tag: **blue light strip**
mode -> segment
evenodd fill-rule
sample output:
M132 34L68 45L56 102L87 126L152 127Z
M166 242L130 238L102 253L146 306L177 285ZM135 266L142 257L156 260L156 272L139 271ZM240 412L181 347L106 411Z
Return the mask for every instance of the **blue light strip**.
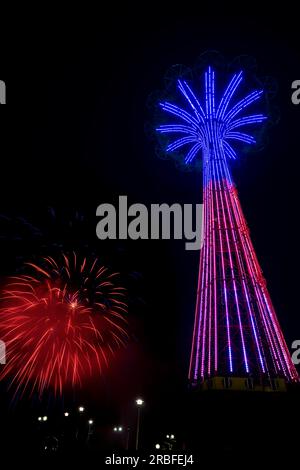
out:
M267 117L261 114L257 114L259 115L253 115L241 118L237 120L233 121L228 125L226 126L227 130L231 130L242 126L255 124L260 123L267 119Z
M166 102L167 103L159 103L162 108L162 109L170 113L175 115L180 118L181 118L196 128L200 125L199 124L197 120L192 116L184 110L170 103Z
M239 74L234 75L221 99L217 112L217 116L221 121L223 118L225 113L231 99L237 88L241 82L243 78L242 76L242 72L239 72Z
M194 145L190 151L188 153L185 158L185 163L187 164L192 162L196 155L201 149L202 148L202 144L200 143L195 145Z
M181 80L178 80L178 87L184 96L188 101L196 115L199 121L204 122L205 115L201 105L192 91L186 82L186 81L182 82Z
M215 102L214 81L214 74L212 71L211 67L208 68L208 73L205 74L205 79L206 101L207 106L206 111L206 118L210 120L214 118L215 116Z
M179 133L192 134L196 136L198 135L196 130L193 128L188 126L180 125L162 125L155 130L161 133Z
M251 144L255 144L256 142L256 140L250 135L244 133L236 132L227 132L225 135L226 138L230 139L239 140L246 143Z
M214 119L216 114L215 107L215 73L213 70L211 73L211 92L212 110L212 116Z
M205 75L205 105L206 115L206 119L208 119L210 115L209 112L209 104L208 87L208 72L206 72Z
M259 91L255 91L250 94L239 102L226 114L225 113L224 121L228 123L229 122L231 121L233 117L257 100L262 96L263 91L261 90Z
M195 141L196 139L194 136L193 137L189 137L181 138L177 140L171 144L166 148L166 152L171 152L187 144Z
M226 156L232 159L236 159L237 156L236 153L232 147L227 143L229 142L224 141L223 144Z

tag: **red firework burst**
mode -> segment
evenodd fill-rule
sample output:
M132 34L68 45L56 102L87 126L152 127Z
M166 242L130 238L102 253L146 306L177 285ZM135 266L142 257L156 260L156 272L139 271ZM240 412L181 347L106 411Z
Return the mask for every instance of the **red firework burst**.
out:
M41 264L26 263L29 270L28 274L12 277L3 292L0 313L0 337L6 344L6 365L0 375L0 379L12 377L10 384L16 386L16 391L30 389L31 393L37 390L41 396L45 389L53 388L56 394L62 394L63 390L69 387L81 386L86 378L99 374L109 363L109 359L115 350L125 345L128 338L126 330L126 318L127 306L124 300L124 289L115 285L116 273L110 274L107 269L99 264L97 259L80 258L73 252L70 256L63 254L57 260L51 257L43 258Z

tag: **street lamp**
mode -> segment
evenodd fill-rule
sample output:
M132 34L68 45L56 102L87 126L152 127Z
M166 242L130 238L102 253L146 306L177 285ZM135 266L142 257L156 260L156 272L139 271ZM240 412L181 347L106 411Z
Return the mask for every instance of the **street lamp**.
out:
M175 439L175 438L174 434L171 434L170 437L170 439Z
M78 409L80 413L84 412L85 410L86 409L82 406L81 405Z
M45 415L42 419L45 423L48 419L47 415L46 417Z
M156 444L155 447L158 451L160 448L160 444Z
M42 421L42 417L38 417L38 421Z
M92 419L89 419L88 422L88 433L86 442L88 443L93 433L93 428L94 430L93 426L94 422Z
M135 449L138 450L139 444L140 425L140 422L141 408L144 403L144 400L140 398L136 398L135 402L137 406L137 421L136 438L136 444Z
M69 415L69 412L65 412L64 415L66 417L70 416Z

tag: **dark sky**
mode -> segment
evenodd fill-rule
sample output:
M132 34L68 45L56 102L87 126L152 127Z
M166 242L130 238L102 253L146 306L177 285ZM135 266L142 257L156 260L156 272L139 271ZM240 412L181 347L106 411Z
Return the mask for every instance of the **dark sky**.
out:
M120 408L137 394L142 393L153 403L183 386L187 371L195 302L198 253L185 251L182 241L99 242L95 237L96 207L103 202L116 203L118 195L128 195L129 203L201 203L201 173L181 173L171 161L158 159L155 154L155 145L147 136L144 129L151 116L146 104L150 94L164 87L163 77L172 64L193 65L200 54L209 49L219 50L229 61L242 54L256 57L259 76L273 76L279 86L276 102L280 110L280 122L269 131L269 141L262 152L249 154L234 165L233 172L252 237L277 312L289 346L293 340L300 338L299 297L298 175L300 107L291 104L291 82L300 78L300 50L296 20L276 20L269 17L212 15L196 13L190 16L144 15L139 21L129 15L102 16L97 21L60 22L37 26L23 25L12 42L10 32L0 65L0 79L6 80L8 105L1 109L1 214L12 216L21 215L42 229L52 244L56 236L64 241L65 245L83 241L123 273L129 284L137 340L122 360L122 377L115 373L111 384L124 385L124 396L115 398ZM9 241L4 228L2 274L11 274L17 267L19 256L35 253L35 241L25 244ZM53 237L46 214L49 206L55 207L63 221L67 221L75 208L86 216L80 235L58 225Z

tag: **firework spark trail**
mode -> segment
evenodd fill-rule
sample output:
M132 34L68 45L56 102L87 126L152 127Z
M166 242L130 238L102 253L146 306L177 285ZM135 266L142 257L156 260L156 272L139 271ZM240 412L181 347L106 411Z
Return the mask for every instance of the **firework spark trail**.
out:
M82 258L75 253L70 255L62 254L57 260L52 257L43 257L40 264L26 263L29 273L12 277L3 291L1 299L2 305L0 312L0 336L7 346L7 364L0 375L0 379L10 378L10 387L14 386L16 393L28 390L32 393L37 390L40 395L48 388L53 388L56 394L62 394L65 388L81 386L86 378L102 373L103 367L108 367L111 356L117 348L125 346L128 336L126 329L127 323L126 317L127 307L124 297L124 289L115 284L116 273L110 274L106 268L100 265L97 259Z

